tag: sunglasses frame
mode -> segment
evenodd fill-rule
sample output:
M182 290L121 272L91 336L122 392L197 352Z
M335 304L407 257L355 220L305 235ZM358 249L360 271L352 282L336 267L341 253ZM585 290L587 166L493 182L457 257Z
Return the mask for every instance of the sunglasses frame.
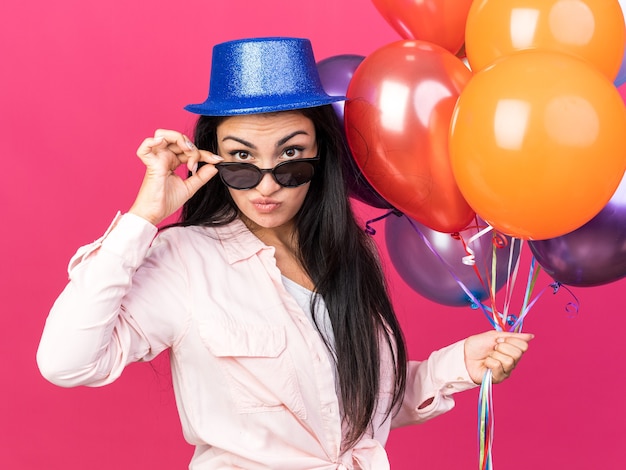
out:
M220 176L221 181L229 188L239 190L247 190L255 188L262 180L266 173L270 173L276 183L285 188L293 188L301 186L308 183L313 179L317 165L320 160L320 156L309 158L300 158L279 163L272 168L266 169L262 169L251 163L241 162L222 162L215 164L215 166ZM293 185L284 185L276 178L275 169L292 163L308 163L312 167L313 172L309 180L299 184ZM243 187L236 187L225 181L223 174L219 169L235 165L239 166L243 165L253 168L259 176L258 180L254 185Z

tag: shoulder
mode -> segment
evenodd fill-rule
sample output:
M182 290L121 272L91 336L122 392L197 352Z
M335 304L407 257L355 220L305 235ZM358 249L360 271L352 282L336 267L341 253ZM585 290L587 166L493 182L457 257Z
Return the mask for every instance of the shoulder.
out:
M159 231L152 244L151 251L158 250L180 250L192 247L199 244L205 246L218 246L221 244L220 227L186 226L174 226L165 228Z
M236 220L223 226L176 226L165 228L158 233L152 244L151 251L171 251L188 256L192 254L206 258L226 252L247 252L259 250L263 245L257 237L252 234L240 220Z
M251 234L246 227L239 219L237 219L227 224L218 226L188 225L190 226L172 226L161 229L158 233L156 240L171 240L208 238L215 241L241 238Z

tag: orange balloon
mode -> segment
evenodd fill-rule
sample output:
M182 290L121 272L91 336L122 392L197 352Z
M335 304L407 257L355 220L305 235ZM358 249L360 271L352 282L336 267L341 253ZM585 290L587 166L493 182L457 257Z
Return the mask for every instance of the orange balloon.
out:
M616 77L623 59L626 31L622 10L618 0L476 0L472 5L467 17L465 50L472 70L476 72L484 68L499 57L518 51L532 49L543 49L575 55L588 61L603 72L612 82Z
M414 39L426 41L440 46L455 54L460 50L464 42L465 26L472 0L373 0L374 5L386 21L405 39Z
M583 225L601 211L616 190L626 169L626 109L616 88L603 74L586 62L569 55L536 50L521 52L504 57L474 76L463 90L455 108L451 123L450 146L451 165L459 188L470 205L481 217L502 233L519 238L535 240L561 236Z
M381 48L365 58L356 70L348 87L344 118L347 138L355 161L370 184L389 204L433 230L450 233L463 230L476 215L461 194L453 177L448 150L450 119L461 90L470 79L471 73L461 60L448 51L431 43L420 41L397 41Z

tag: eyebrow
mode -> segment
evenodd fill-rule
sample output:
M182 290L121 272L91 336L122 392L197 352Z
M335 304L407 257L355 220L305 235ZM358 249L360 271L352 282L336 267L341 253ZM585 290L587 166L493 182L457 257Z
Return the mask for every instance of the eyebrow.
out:
M307 131L301 130L297 130L286 136L282 138L276 143L276 147L279 147L283 145L291 139L297 135L308 135ZM241 144L253 149L258 149L254 144L243 139L235 136L227 135L222 140L222 142L228 140L232 140L240 143Z
M222 139L222 143L223 142L227 140L232 140L240 143L243 145L253 149L257 149L257 147L253 144L243 139L233 136L226 136Z
M279 147L283 145L291 139L297 135L308 135L307 131L301 130L297 130L281 139L276 143L276 147Z

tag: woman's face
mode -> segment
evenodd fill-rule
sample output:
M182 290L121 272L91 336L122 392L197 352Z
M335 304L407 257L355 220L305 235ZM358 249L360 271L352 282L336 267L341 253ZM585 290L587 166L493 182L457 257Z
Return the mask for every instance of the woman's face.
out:
M312 158L317 156L316 136L313 121L296 111L236 116L226 118L217 128L217 136L218 154L223 157L225 162L240 162L251 163L262 169L270 169L282 162L295 159ZM260 182L256 187L246 190L239 190L228 188L230 194L248 226L256 228L271 229L291 228L294 216L299 210L308 191L310 183L291 188L280 186L269 173L264 173Z

